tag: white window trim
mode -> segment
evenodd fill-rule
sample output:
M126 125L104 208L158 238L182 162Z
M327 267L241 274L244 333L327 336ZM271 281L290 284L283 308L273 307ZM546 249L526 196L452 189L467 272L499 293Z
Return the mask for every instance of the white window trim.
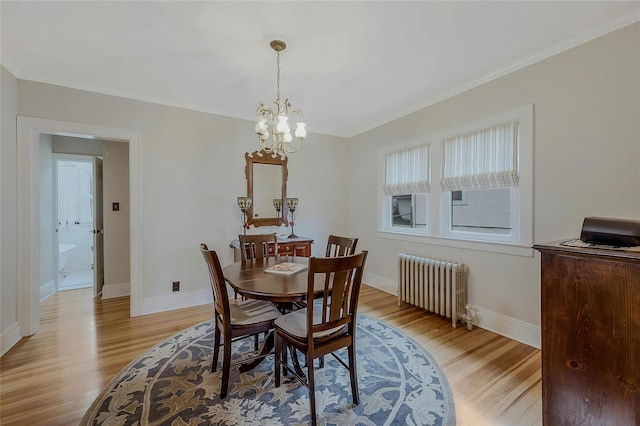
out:
M533 134L534 106L531 104L451 128L400 144L381 148L379 152L379 182L378 186L379 202L379 237L413 242L532 257L533 233L533 169L534 165ZM513 234L507 238L497 238L493 241L477 241L477 234L449 230L448 217L450 206L450 196L443 192L439 183L442 153L442 139L509 120L519 120L519 186L517 191L512 191L512 203L511 214ZM431 190L427 198L427 229L395 228L389 226L390 198L383 193L385 160L386 153L417 145L424 143L430 144L430 166Z

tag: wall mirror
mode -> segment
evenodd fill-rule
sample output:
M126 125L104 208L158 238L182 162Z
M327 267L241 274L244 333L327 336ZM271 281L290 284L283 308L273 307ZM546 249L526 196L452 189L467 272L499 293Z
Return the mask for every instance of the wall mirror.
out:
M278 226L286 223L286 185L288 176L287 165L288 158L270 154L263 151L257 151L245 154L246 163L245 172L247 183L247 196L252 199L252 203L247 212L247 223L255 227L264 226Z

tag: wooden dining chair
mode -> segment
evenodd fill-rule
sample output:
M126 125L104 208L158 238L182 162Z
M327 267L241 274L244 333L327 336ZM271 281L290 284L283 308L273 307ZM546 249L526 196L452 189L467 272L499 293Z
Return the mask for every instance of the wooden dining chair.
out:
M241 258L243 261L261 258L266 258L270 256L277 256L278 251L277 240L277 234L273 233L274 234L263 234L243 235L239 235ZM273 250L270 255L269 249L270 243L273 243Z
M333 235L329 235L327 242L325 257L338 257L350 255L354 254L358 242L358 238L345 237ZM297 302L297 306L301 307L301 308L306 306L306 302Z
M358 238L346 237L334 235L329 235L326 248L325 257L340 257L354 254L357 246ZM319 357L319 366L321 369L324 365L324 357ZM296 306L300 308L306 306L306 302L297 302Z
M327 242L325 257L338 257L350 255L354 254L357 246L358 238L345 237L333 235L329 235ZM299 307L303 307L306 306L306 302L298 302L295 304ZM323 364L323 359L321 358L320 366L324 365Z
M275 386L279 388L281 380L281 370L287 371L309 389L310 412L311 425L316 425L314 359L331 353L350 373L350 377L353 403L357 405L359 400L356 365L356 321L358 300L367 253L363 252L347 256L330 258L310 257L308 269L307 298L312 301L316 289L322 289L322 304L309 303L307 307L282 316L274 321L276 358L275 363ZM297 362L296 350L306 355L306 375ZM345 347L348 353L348 365L333 352ZM288 364L287 348L293 351L290 358L292 365Z
M345 237L333 235L329 235L327 243L326 252L325 257L338 257L343 256L350 255L354 254L357 246L358 238Z
M214 315L215 327L213 357L211 371L216 372L220 346L223 346L222 378L221 382L220 399L226 398L231 366L231 344L234 340L269 332L273 327L274 320L280 317L280 313L271 302L251 299L240 301L231 304L228 297L226 281L216 252L207 248L206 244L201 244L201 251L208 267L213 293ZM257 355L249 359L245 358L241 361L245 363L253 359L265 358L269 353Z

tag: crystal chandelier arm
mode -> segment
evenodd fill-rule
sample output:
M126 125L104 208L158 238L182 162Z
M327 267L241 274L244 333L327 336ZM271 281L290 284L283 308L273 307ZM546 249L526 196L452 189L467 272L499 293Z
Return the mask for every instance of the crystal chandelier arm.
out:
M295 149L292 149L291 146L292 143L287 143L283 144L283 149L287 154L296 152L300 149L302 140L303 139L297 138L296 139Z
M303 114L301 110L296 108L292 108L288 109L289 114L295 114L297 118L304 119L304 118ZM289 106L291 106L290 104Z
M257 115L261 115L266 117L267 115L273 117L274 113L272 109L264 104L261 100L258 109L257 107L256 113Z

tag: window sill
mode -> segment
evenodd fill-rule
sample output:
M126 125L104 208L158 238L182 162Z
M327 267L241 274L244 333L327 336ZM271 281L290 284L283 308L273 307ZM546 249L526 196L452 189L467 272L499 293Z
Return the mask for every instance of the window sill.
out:
M492 242L487 242L473 241L443 237L439 237L411 234L401 232L389 231L378 231L379 238L405 241L422 244L428 244L442 246L459 248L471 250L492 252L496 253L528 257L533 257L533 250L531 246L525 246L521 245Z

